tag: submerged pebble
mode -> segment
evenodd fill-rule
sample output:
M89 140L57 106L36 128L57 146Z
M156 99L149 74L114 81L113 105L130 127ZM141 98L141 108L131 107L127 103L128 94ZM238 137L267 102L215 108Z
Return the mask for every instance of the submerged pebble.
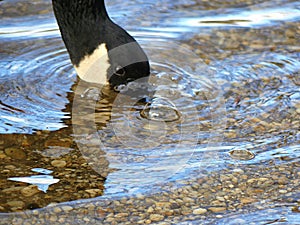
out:
M61 209L65 212L69 212L74 209L73 208L73 207L66 205L64 206L62 206Z
M62 160L53 160L51 163L51 165L58 168L62 168L66 166L67 165L66 161Z
M41 192L36 185L31 185L29 186L28 186L22 189L21 192L23 196L27 197L31 197Z
M154 222L158 222L164 219L164 216L159 214L151 214L149 218L150 220Z
M207 213L207 209L202 208L198 208L198 209L193 210L193 214L199 215Z
M99 189L89 189L84 191L90 194L90 197L95 197L101 195L103 192L103 190Z
M214 213L217 213L226 211L226 208L224 207L212 207L208 208L208 210Z
M6 203L8 204L7 205L11 207L18 208L22 209L25 205L26 204L22 201L10 201Z
M255 154L248 150L231 150L229 153L229 154L233 159L242 160L250 160L254 158L255 156Z
M4 152L5 152L6 155L14 159L25 159L26 157L26 155L24 151L19 148L16 148L12 147L10 148L6 148Z

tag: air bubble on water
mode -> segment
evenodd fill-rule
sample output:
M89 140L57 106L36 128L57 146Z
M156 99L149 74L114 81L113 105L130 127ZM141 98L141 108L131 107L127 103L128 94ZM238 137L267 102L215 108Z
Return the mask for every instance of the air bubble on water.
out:
M146 104L144 108L141 112L141 116L146 119L154 121L167 122L171 122L178 121L181 117L180 113L176 108L176 106L169 100L164 98L158 97L154 97L150 102Z

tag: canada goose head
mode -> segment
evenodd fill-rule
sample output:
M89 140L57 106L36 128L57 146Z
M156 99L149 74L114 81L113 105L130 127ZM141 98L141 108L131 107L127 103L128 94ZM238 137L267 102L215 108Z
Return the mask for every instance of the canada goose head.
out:
M63 40L70 56L71 61L77 73L82 80L89 82L100 84L105 84L109 83L112 87L116 87L121 84L126 84L131 81L141 78L149 76L150 72L150 68L148 58L136 40L123 29L112 21L108 15L105 7L104 0L52 0L53 7Z

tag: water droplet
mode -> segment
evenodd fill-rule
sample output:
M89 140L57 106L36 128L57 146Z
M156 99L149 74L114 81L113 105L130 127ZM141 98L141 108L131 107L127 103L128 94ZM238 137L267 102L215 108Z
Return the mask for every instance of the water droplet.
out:
M147 103L143 110L141 112L141 116L146 119L154 121L167 122L173 122L179 120L181 117L180 112L178 111L173 103L167 99L163 98L161 98L155 97L151 102Z

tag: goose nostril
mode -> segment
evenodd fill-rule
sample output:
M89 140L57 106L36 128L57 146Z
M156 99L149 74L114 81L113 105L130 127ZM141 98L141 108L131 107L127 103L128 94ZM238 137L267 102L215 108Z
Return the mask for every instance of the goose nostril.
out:
M117 92L124 92L128 90L128 89L127 85L123 84L119 84L121 85L114 86L114 88L113 89Z
M119 66L118 65L115 69L115 75L120 76L124 76L126 73L125 69L123 67Z

